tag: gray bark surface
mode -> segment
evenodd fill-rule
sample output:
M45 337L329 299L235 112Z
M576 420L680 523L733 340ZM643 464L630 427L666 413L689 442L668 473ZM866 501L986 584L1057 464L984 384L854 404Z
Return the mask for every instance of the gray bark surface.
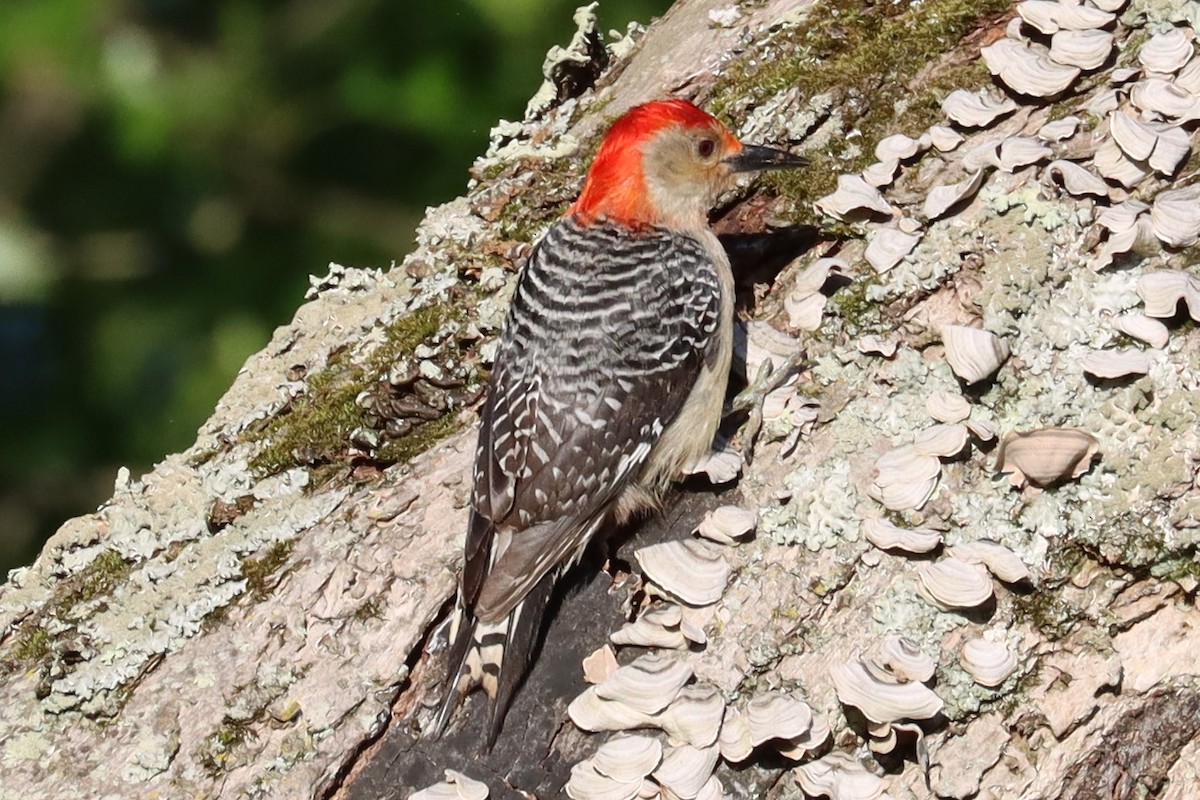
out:
M682 0L644 33L618 43L595 84L563 89L522 123L501 125L465 196L428 211L414 253L388 272L334 268L265 348L249 360L191 446L140 477L119 475L112 499L94 514L66 522L35 562L0 586L0 798L405 798L452 768L489 784L492 798L557 796L572 768L609 736L578 731L565 708L586 686L579 663L629 618L641 586L634 549L688 536L707 509L733 502L760 512L756 537L723 553L734 573L723 599L708 610L708 644L682 654L732 704L776 688L801 696L834 730L824 749L855 753L896 798L1200 798L1200 616L1195 609L1200 525L1200 332L1181 310L1165 348L1154 351L1111 331L1112 316L1141 310L1137 279L1158 269L1198 273L1197 246L1167 248L1151 237L1102 272L1090 268L1104 232L1093 223L1107 205L1196 183L1197 160L1101 200L1068 197L1037 166L988 171L982 188L939 220L922 220L923 239L907 260L876 276L863 251L881 221L840 223L817 244L811 227L778 228L811 212L780 188L747 188L720 210L719 233L774 233L765 239L731 239L760 269L745 271L740 301L751 351L807 355L804 371L780 394L736 488L687 487L656 517L595 549L561 593L544 648L492 754L478 756L484 704L474 697L440 743L416 735L442 688L437 626L453 603L473 447L473 404L522 254L577 190L582 168L606 123L636 102L676 94L727 109L744 141L821 150L859 97L816 86L784 86L754 98L727 77L797 54L786 34L804 21L806 2L774 0L737 7L715 0ZM1016 488L995 472L995 446L975 441L940 464L938 485L921 508L889 513L871 496L877 459L932 426L924 401L934 390L963 394L1001 434L1049 426L1081 427L1099 440L1099 458L1085 474L1048 489ZM1073 111L1086 119L1078 135L1050 145L1056 156L1086 161L1107 137L1102 99L1114 68L1134 63L1135 45L1170 25L1200 25L1193 3L1134 0L1114 25L1119 53L1056 104L1021 99L1014 112L952 151L914 156L884 195L905 217L918 218L930 189L962 180L971 153ZM877 760L866 751L863 720L837 700L829 667L863 656L889 632L906 634L939 663L933 688L946 708L922 726L927 766L910 745ZM876 517L940 529L948 545L986 537L1012 548L1032 570L1029 587L995 583L995 601L971 613L941 612L917 594L918 569L944 554L910 558L868 544L861 522ZM1003 336L1013 350L993 382L963 388L947 366L939 331L944 324L980 325ZM794 762L760 748L749 762L716 770L728 797L802 797ZM803 270L821 255L844 259L852 279L831 295L817 331L800 331ZM1016 672L993 690L974 683L958 661L964 642L982 636L1006 642L1019 656ZM1114 343L1148 350L1150 374L1119 380L1088 380L1080 359ZM1002 37L1009 12L944 45L944 63L975 64L981 45ZM891 358L859 352L859 340L872 333L898 345ZM920 135L898 102L884 132ZM760 268L775 248L789 256L778 275ZM583 25L575 50L594 54ZM336 449L310 445L334 430ZM342 403L323 417L314 404ZM1183 128L1196 151L1195 121Z

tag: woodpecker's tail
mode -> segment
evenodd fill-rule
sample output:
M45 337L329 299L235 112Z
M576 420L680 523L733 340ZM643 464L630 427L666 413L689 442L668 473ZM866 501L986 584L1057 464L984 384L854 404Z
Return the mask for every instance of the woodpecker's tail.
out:
M461 699L473 688L481 685L489 696L488 731L484 751L490 751L498 736L510 703L526 672L537 645L544 613L555 583L553 573L547 573L507 617L493 623L483 623L475 619L470 612L460 607L450 633L452 644L448 653L447 684L443 699L429 734L436 738L442 734Z

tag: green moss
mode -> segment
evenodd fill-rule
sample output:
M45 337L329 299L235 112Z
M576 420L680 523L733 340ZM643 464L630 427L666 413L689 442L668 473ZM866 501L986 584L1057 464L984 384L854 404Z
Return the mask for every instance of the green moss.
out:
M244 559L242 566L243 576L247 583L247 592L256 602L267 598L277 584L275 576L288 560L295 546L295 540L273 543L262 557Z
M501 211L498 222L501 237L507 240L532 243L550 224L561 216L566 209L567 203L563 202L544 206L532 205L520 198L515 198L506 204Z
M49 632L43 627L36 625L23 627L14 644L13 653L18 660L27 664L36 663L49 655L51 640Z
M1192 551L1178 554L1163 560L1151 567L1151 574L1160 579L1173 581L1200 580L1200 557L1193 549Z
M0 671L7 673L23 666L30 666L47 658L51 653L53 637L43 624L48 616L71 620L79 618L75 610L82 605L109 595L128 578L132 568L118 552L107 548L78 573L64 579L57 584L53 595L42 610L23 621L19 627L8 657L0 666Z
M1010 691L1004 692L994 700L993 707L1006 719L1029 707L1029 698L1031 694L1042 682L1042 672L1040 663L1034 661L1033 666L1027 671L1019 675Z
M1019 595L1014 598L1014 615L1017 622L1027 622L1031 624L1044 635L1055 640L1066 637L1084 617L1080 610L1068 603L1052 590L1042 589L1026 595Z
M866 277L856 280L834 293L827 304L827 313L842 320L844 330L848 335L856 336L870 331L880 318L880 305L867 299L867 294L870 288L880 283L879 275L872 274Z
M345 351L334 353L325 368L309 377L307 393L294 401L291 408L267 421L261 428L245 435L243 440L264 443L249 465L260 475L274 474L296 466L334 462L345 451L350 432L366 423L366 413L356 402L360 393L381 381L396 361L430 338L447 322L462 316L463 312L448 305L435 305L415 311L396 320L386 329L383 343L377 347L364 364L353 364ZM413 444L405 448L390 448L399 452L415 453L417 444L426 446L453 431L451 426L427 422L416 426L400 442L411 440Z
M212 461L221 451L215 448L206 448L200 450L189 459L189 465L193 467L200 467Z
M116 550L106 549L78 574L63 582L54 602L55 613L61 617L68 616L76 606L89 602L100 596L110 594L114 588L128 577L131 567Z
M490 182L495 180L503 174L509 165L505 162L501 161L495 161L478 173L478 179L482 182Z
M427 450L435 444L458 431L461 427L457 418L450 414L416 427L411 433L384 444L376 451L376 456L380 461L400 463L406 461Z
M808 169L774 173L763 178L769 187L789 200L798 219L808 215L812 201L834 190L838 174L857 172L872 162L874 147L881 138L897 130L920 131L942 118L940 103L952 89L985 84L991 79L978 57L954 62L944 56L972 31L1012 9L1009 0L912 0L886 4L864 4L857 0L832 0L813 5L807 17L797 26L764 43L764 52L753 50L732 66L715 88L712 110L729 121L734 108L755 107L785 89L798 86L810 96L832 92L840 129L829 136L820 153L806 153L814 162Z

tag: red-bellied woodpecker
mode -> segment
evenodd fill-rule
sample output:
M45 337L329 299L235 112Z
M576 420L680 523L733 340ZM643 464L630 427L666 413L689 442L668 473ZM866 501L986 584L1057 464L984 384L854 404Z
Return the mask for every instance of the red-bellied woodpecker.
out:
M804 165L803 158L768 148L742 145L719 121L685 100L665 100L638 105L617 120L604 138L578 199L538 243L519 278L482 409L464 566L451 645L447 694L433 727L440 734L462 694L481 683L491 699L488 747L495 741L512 695L526 669L553 585L603 526L654 506L665 487L710 448L721 416L732 352L733 280L727 256L708 225L706 213L737 172Z

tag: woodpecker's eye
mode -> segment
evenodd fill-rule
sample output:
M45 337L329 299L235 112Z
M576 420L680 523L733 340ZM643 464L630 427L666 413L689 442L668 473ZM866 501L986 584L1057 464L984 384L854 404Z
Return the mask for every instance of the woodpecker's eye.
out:
M711 139L702 139L698 142L697 149L698 153L701 158L706 159L710 158L713 154L717 144Z

